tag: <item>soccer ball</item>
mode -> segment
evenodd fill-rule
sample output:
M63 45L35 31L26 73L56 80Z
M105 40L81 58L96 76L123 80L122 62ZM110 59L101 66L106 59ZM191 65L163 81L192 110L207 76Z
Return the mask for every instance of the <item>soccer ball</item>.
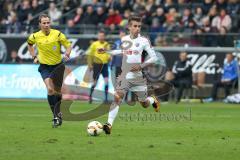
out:
M93 121L89 123L87 127L87 131L90 136L96 136L100 135L103 130L103 126L100 122L96 121Z

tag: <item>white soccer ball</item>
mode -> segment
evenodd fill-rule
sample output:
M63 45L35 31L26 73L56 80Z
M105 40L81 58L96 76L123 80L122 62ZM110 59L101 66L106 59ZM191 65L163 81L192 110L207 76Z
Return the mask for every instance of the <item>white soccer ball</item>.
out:
M96 121L93 121L89 123L87 127L87 131L90 136L96 136L100 135L103 130L103 126L100 122Z

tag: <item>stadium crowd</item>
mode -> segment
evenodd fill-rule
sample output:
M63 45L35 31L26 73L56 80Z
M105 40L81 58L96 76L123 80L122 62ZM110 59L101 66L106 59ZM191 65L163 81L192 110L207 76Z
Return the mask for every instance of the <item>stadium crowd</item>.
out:
M232 36L229 36L228 33L238 33L240 30L239 23L240 3L236 0L118 0L83 0L81 1L75 0L1 0L0 5L0 9L2 12L0 15L0 33L5 33L9 34L14 33L30 33L38 27L38 15L43 12L48 13L51 18L52 24L62 31L66 34L77 34L96 33L99 28L105 28L109 34L118 34L118 31L126 28L128 17L132 14L138 14L142 16L144 24L143 31L147 32L154 45L159 46L167 46L169 42L170 44L184 43L185 39L180 37L185 37L192 45L213 46L232 46ZM218 36L217 40L214 39Z

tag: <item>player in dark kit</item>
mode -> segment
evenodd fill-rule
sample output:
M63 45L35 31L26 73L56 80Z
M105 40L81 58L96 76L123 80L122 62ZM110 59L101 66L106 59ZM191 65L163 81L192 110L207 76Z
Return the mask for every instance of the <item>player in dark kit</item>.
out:
M62 122L62 115L60 111L60 106L62 97L61 93L61 89L63 81L65 66L62 62L61 49L62 44L66 49L64 57L65 62L69 59L71 51L71 44L66 38L64 34L57 30L51 29L50 24L50 19L48 15L43 14L39 16L39 21L40 31L31 34L27 40L28 44L28 49L33 59L33 63L39 63L40 65L38 71L39 71L46 86L48 94L47 99L48 97L48 102L53 114L53 127L61 126ZM34 45L36 45L38 54L36 56L35 52Z

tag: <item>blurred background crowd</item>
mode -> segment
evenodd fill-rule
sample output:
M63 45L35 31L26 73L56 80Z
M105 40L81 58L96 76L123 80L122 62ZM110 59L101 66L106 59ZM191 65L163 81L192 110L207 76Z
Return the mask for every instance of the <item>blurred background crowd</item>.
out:
M0 33L15 34L27 34L32 32L38 28L38 16L42 13L46 13L50 15L53 26L67 34L95 34L100 28L104 28L108 34L118 34L120 30L126 29L128 17L132 14L138 14L142 16L144 24L143 31L146 32L155 46L168 46L169 43L177 45L187 43L193 46L233 46L232 39L236 38L237 34L240 30L240 2L237 0L81 0L1 0L0 7L1 12L0 17Z

